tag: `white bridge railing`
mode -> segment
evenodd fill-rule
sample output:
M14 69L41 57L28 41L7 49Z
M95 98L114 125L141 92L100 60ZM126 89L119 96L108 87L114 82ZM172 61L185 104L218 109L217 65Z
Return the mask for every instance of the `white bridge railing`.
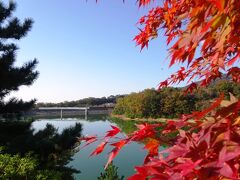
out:
M63 117L63 110L84 110L85 112L85 118L87 118L88 113L88 109L91 109L88 107L40 107L37 109L42 110L49 110L47 111L55 110L59 110L60 112L60 116L62 120Z

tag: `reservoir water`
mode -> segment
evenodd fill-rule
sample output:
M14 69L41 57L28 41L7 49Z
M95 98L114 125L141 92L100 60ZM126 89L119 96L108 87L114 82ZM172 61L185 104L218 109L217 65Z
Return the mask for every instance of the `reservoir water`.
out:
M60 133L64 128L67 128L73 126L77 123L81 123L83 128L82 132L82 136L91 135L96 135L100 137L103 137L107 131L111 129L111 125L117 126L121 129L123 133L118 135L118 137L124 136L128 133L132 132L135 128L134 122L128 122L120 120L111 120L107 117L88 117L88 119L83 118L79 117L60 119L52 119L44 118L38 119L32 123L32 127L36 131L40 130L46 127L47 124L50 124L57 128ZM82 149L83 143L77 148L82 150L76 152L73 156L71 161L66 165L81 171L80 173L75 173L74 175L75 179L80 180L94 180L101 175L99 174L104 171L104 166L108 158L108 154L112 147L108 146L104 152L97 156L89 157L89 156L99 143L100 142L96 142ZM133 143L126 146L122 150L114 160L113 164L118 167L118 174L125 177L124 179L134 173L134 167L137 165L141 165L147 152L143 148L143 144Z

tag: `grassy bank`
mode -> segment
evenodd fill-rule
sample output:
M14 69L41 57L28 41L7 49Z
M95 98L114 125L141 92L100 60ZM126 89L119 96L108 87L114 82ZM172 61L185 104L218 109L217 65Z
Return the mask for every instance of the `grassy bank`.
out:
M173 121L178 120L175 118L170 119L166 118L131 118L124 116L126 115L121 115L111 114L110 117L115 118L116 118L126 121L131 121L146 122L165 122L170 120Z

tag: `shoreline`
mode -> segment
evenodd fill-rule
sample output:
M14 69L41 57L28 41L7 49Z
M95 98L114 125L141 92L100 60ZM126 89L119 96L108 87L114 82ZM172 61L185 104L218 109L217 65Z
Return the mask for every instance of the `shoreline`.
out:
M124 121L132 121L147 122L166 122L172 120L170 121L175 121L179 120L175 118L170 119L166 118L129 118L124 115L120 115L112 114L111 112L110 117L112 118L116 118L120 119Z

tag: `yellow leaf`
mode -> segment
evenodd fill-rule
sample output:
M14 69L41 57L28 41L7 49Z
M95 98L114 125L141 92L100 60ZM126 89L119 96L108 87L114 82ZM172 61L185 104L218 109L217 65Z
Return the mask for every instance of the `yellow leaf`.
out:
M237 117L234 122L233 125L240 125L240 117Z

